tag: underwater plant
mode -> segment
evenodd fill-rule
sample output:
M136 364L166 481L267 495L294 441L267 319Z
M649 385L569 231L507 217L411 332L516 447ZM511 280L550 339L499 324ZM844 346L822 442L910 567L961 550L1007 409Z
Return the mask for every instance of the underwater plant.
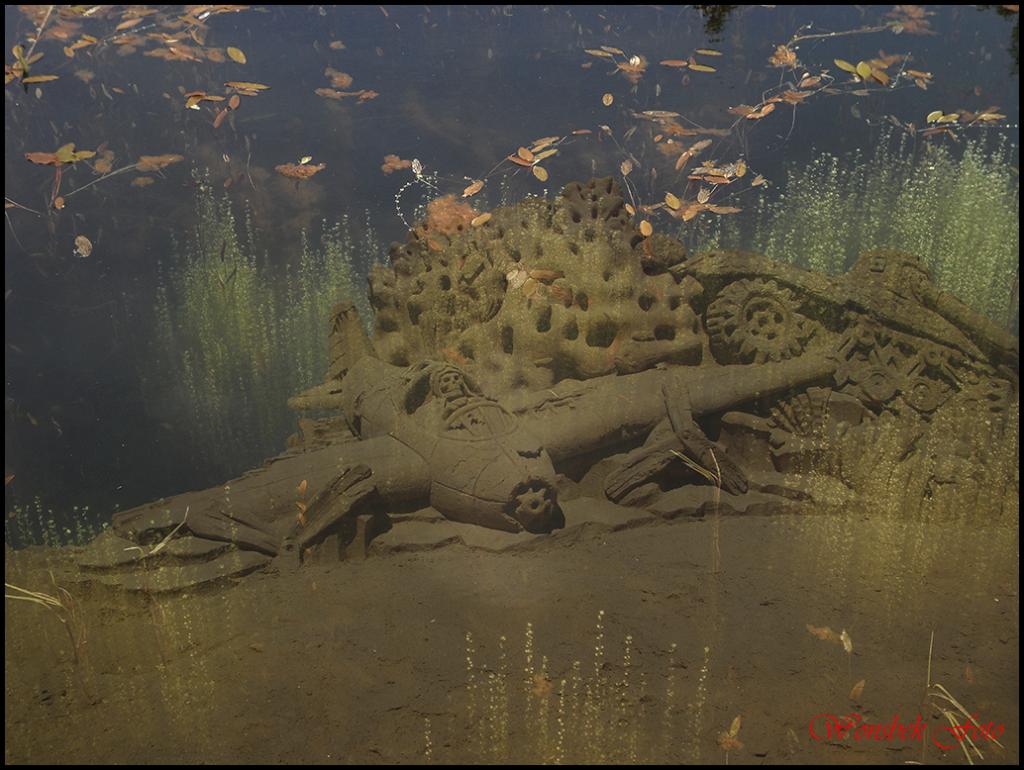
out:
M240 224L226 195L217 196L207 177L196 172L195 227L185 240L174 243L175 258L160 265L160 280L149 321L153 327L145 336L152 351L141 374L150 404L160 420L184 419L190 427L188 453L199 452L204 469L216 474L236 472L251 462L279 451L296 421L286 407L287 398L322 378L327 366L327 352L323 339L331 308L343 298L355 302L365 320L370 318L365 291L357 289L356 253L375 254L379 249L370 230L357 247L347 216L333 223L324 221L317 237L304 231L295 252L273 257L259 246L259 236L248 213Z
M929 144L915 147L908 136L885 133L870 154L856 152L842 158L823 153L806 164L790 164L778 196L764 196L749 217L707 221L695 244L700 248L752 249L781 261L832 274L846 271L862 252L878 248L902 250L920 257L931 270L936 284L994 320L1012 327L1015 318L1019 239L1019 193L1013 150L1006 141L970 140L959 151Z

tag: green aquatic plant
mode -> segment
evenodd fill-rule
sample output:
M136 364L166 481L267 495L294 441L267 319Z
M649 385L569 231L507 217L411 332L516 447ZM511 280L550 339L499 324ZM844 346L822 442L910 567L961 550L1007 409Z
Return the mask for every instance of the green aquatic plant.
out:
M668 650L665 668L649 663L645 666L632 634L626 634L610 653L605 611L600 610L583 655L569 663L540 653L532 623L527 623L521 650L510 651L509 639L502 635L491 652L498 660L484 661L484 649L471 633L465 633L465 687L448 720L434 720L424 731L424 757L429 753L438 761L454 762L472 761L557 764L574 763L595 764L679 761L686 758L696 761L701 757L711 649L704 646L703 661L690 702L684 702L684 665L676 643ZM648 677L665 685L649 685Z
M348 217L323 224L315 236L304 231L293 253L268 255L248 213L239 223L227 195L218 195L206 177L196 173L195 222L193 231L173 244L172 258L160 265L160 279L153 308L148 344L152 351L141 374L151 404L162 421L188 425L187 451L199 454L205 472L232 474L283 448L285 438L295 429L295 416L285 407L288 397L321 381L327 368L326 332L330 309L343 298L355 302L366 322L371 318L365 291L357 287L356 253L376 254L379 247L370 231L357 246Z
M825 153L802 165L790 164L777 195L765 194L744 217L725 218L705 224L706 231L687 234L701 248L754 249L775 259L835 275L849 269L860 253L879 248L903 250L923 258L937 284L996 321L1010 326L1015 318L1019 238L1019 184L1012 147L1005 141L973 140L956 149L914 143L905 135L885 134L870 153L858 151L842 158Z

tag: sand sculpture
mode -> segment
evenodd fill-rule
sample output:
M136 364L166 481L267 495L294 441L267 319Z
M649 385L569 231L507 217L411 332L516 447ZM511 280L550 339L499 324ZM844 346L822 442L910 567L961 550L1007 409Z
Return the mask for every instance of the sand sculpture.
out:
M269 562L298 564L328 539L340 544L340 554L360 553L427 507L453 522L539 538L561 531L592 504L654 519L707 513L711 497L685 491L720 486L715 509L750 513L845 504L875 504L894 493L909 516L921 506L947 506L1015 499L1019 353L1017 339L933 285L924 266L913 255L881 251L864 253L847 275L830 278L750 253L710 252L691 255L668 235L641 236L611 178L567 185L557 200L532 199L498 210L482 225L462 209L419 224L369 279L375 329L368 337L352 304L339 304L331 318L327 380L289 401L295 410L328 410L335 417L302 420L287 452L235 481L113 515L113 531L96 540L80 561L85 575L119 587L174 590L252 570Z

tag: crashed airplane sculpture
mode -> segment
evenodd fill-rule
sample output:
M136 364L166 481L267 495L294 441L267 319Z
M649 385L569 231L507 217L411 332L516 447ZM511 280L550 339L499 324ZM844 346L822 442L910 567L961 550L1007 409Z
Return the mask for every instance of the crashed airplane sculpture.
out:
M556 201L533 199L495 211L483 225L470 207L444 198L444 217L435 206L370 278L370 299L376 315L371 338L351 303L336 307L329 336L330 366L324 383L290 400L293 409L334 412L337 418L303 419L287 453L220 487L189 493L113 515L113 527L86 550L80 561L83 577L127 589L176 590L245 573L271 562L296 565L331 539L343 555L363 554L426 509L460 526L477 525L518 537L545 536L583 522L593 506L659 519L706 514L716 485L715 510L747 514L865 504L913 513L922 507L983 506L992 513L1017 496L1018 344L1016 338L933 285L924 266L913 255L880 251L865 253L845 276L823 276L750 253L710 252L689 256L679 242L662 234L645 237L635 228L613 179L569 184Z

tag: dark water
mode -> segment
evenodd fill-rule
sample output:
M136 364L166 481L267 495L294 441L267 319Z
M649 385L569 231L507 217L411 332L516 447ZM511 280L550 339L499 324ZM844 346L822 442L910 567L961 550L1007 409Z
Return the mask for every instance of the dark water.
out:
M33 52L46 54L30 71L60 79L22 88L16 80L5 88L5 188L8 198L30 209L8 208L5 246L5 473L16 476L5 492L7 510L52 509L62 531L73 506L90 506L89 521L104 521L109 510L219 481L280 450L291 424L283 398L320 380L322 361L241 410L274 410L269 426L230 444L216 445L182 406L184 383L166 375L190 340L181 341L172 360L152 318L155 296L195 230L196 174L208 173L213 196L229 200L240 228L247 208L269 269L279 283L287 283L305 230L315 240L322 221L349 215L356 282L405 231L393 200L412 173L382 174L384 155L420 160L441 193L459 193L471 179L488 179L479 207L557 191L569 180L619 173L623 159L638 161L630 178L641 202L657 202L680 181L653 148L651 125L633 117L640 110L678 111L682 125L728 130L705 156L727 162L742 158L771 184L738 196L739 202L785 195L785 169L802 166L821 153L870 152L888 132L906 136L909 155L939 144L955 155L970 141L1002 145L1015 166L1018 131L1017 14L999 6L935 7L924 18L928 29L893 31L887 7L639 7L254 7L190 22L202 46L175 20L183 11L169 6L119 34L137 36L127 48L114 27L134 17L118 10L54 12ZM143 155L180 154L185 159L150 175L154 184L133 188L131 172L101 181L52 208L53 167L28 164L22 153L51 151L68 142L87 150L106 144L115 153L114 170ZM785 103L762 121L745 121L725 111L733 105L755 105L783 84L824 70L836 77L836 93L819 92L795 109ZM833 61L870 59L883 53L908 56L888 68L931 72L925 91L905 75L892 87L852 83ZM544 185L508 162L487 177L505 156L540 136L567 136L582 128L595 133L571 138L547 165L551 178ZM185 91L225 94L228 80L257 81L272 88L244 102L217 130L211 125L222 103L202 102L198 111L185 109ZM924 137L925 116L934 110L992 111L1004 117L952 128L950 136ZM29 17L9 5L5 11L5 46L30 48L46 6ZM298 187L274 174L273 167L308 155L327 169ZM352 75L347 91L374 90L377 98L330 100L313 92L328 86L327 67ZM774 49L799 35L848 33L793 42L802 67L793 71L769 66ZM66 194L100 177L84 162L65 168L60 192ZM722 52L694 58L718 71L705 73L660 66L663 59L687 59L700 47ZM168 41L201 61L168 61L147 55ZM402 198L405 219L433 192L416 184ZM647 67L633 84L614 65L642 55ZM248 62L209 61L204 50L241 48ZM15 537L42 538L48 516L33 515ZM91 257L74 257L74 237L85 234L95 244ZM99 39L68 58L61 50L84 33ZM623 50L608 60L583 52L603 45ZM699 246L707 225L697 222L686 236ZM307 336L322 340L323 324L312 318ZM913 138L890 121L916 125ZM612 107L601 106L604 93L615 96Z

